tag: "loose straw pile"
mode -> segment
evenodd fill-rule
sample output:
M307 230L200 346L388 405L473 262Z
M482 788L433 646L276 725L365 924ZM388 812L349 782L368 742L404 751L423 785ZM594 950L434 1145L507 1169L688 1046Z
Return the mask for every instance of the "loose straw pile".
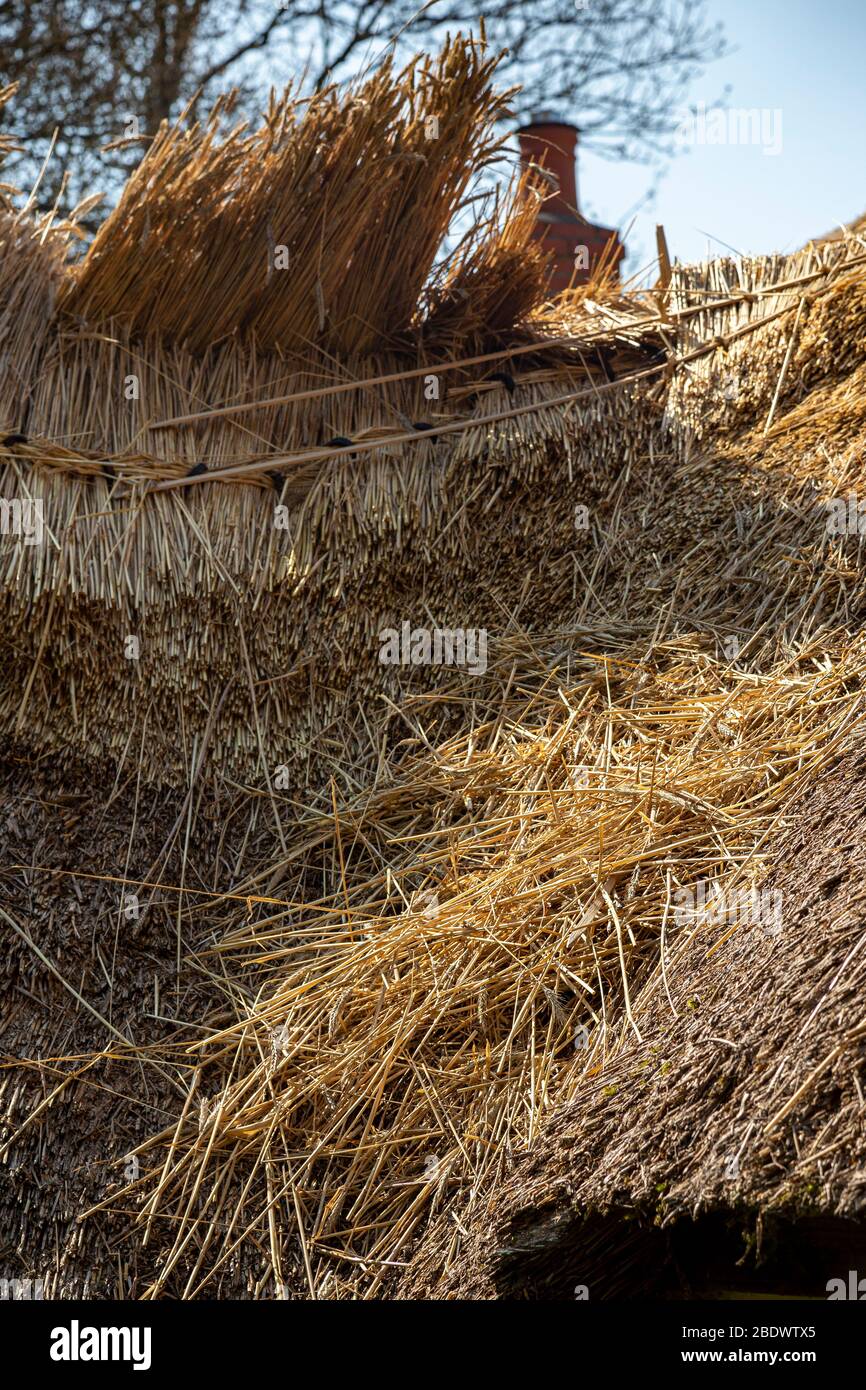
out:
M139 1151L147 1171L117 1199L141 1198L143 1218L167 1240L149 1297L168 1287L186 1297L213 1296L230 1276L238 1246L258 1242L272 1279L310 1297L372 1297L386 1288L432 1214L445 1207L459 1228L497 1184L511 1155L534 1137L579 1049L630 1024L630 996L657 958L664 933L676 936L675 894L701 879L746 886L761 881L763 837L796 788L820 769L828 747L861 703L845 684L856 663L809 674L809 657L768 679L728 676L692 645L667 644L646 660L591 661L592 678L528 698L520 720L499 717L393 768L382 786L329 816L298 816L289 862L331 862L332 890L313 903L303 901L215 935L220 967L249 994L238 1021L186 1051L199 1065L185 1119Z

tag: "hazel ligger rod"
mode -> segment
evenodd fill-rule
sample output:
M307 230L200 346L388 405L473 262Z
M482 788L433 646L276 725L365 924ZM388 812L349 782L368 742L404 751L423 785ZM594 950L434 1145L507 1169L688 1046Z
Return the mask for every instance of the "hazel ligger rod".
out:
M420 367L359 380L347 381L281 396L227 405L171 418L151 424L150 428L158 430L217 419L242 413L316 399L446 372L501 359L508 359L554 348L572 348L579 350L597 340L609 339L611 328L600 328L596 333L589 331L576 338L572 336L539 340L533 343L456 360L447 363ZM822 266L807 274L732 294L719 300L670 311L670 317L677 322L714 310L730 308L745 302L756 302L764 297L806 284L827 274L827 268ZM845 258L836 271L847 270L866 262L866 255ZM656 318L648 313L646 321L647 329L656 325Z
M608 327L583 334L578 338L573 335L548 339L539 339L531 343L443 363L424 366L364 379L346 381L282 396L228 405L168 419L152 424L149 428L157 430L211 420L242 413L326 397L452 371L497 360L508 360L513 357L545 352L553 348L572 348L579 351L597 340L608 340L612 333ZM654 319L647 317L647 327L653 326Z
M461 432L548 409L568 405L576 401L656 375L674 372L678 367L714 351L723 340L719 337L678 358L670 358L613 380L547 400L535 402L480 418L459 421L426 429L317 449L298 454L270 456L266 459L209 472L205 470L155 484L149 491L158 492L202 482L231 479L258 473L321 461L338 455L365 453L386 446L408 443ZM724 342L729 343L770 323L792 310L796 305L792 303L769 315L754 319L725 336Z
M567 405L575 401L663 372L669 363L663 362L621 377L612 382L595 385L590 388L474 419L466 419L427 429L312 450L292 455L274 456L244 464L169 480L154 485L147 491L158 492L205 482L232 479L271 470L322 461L338 455L363 453L387 446L420 441L477 428L550 408Z

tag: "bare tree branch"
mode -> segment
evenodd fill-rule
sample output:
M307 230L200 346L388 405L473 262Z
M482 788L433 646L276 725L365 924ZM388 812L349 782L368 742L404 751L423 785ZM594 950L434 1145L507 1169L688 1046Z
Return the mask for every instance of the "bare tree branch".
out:
M26 150L9 158L5 175L27 185L57 130L56 153L40 191L43 206L50 206L59 192L64 168L70 176L60 205L72 204L101 185L114 194L142 151L129 146L105 152L103 145L121 136L130 117L136 116L145 135L152 135L163 119L174 118L199 90L207 102L224 86L238 86L240 108L254 114L271 86L281 87L292 81L307 92L354 77L361 66L392 45L399 58L438 47L446 32L478 30L480 0L283 0L89 0L0 0L0 82L19 81L21 90L0 117ZM705 0L486 0L483 16L491 48L508 50L499 71L503 86L522 84L521 110L552 106L580 126L584 143L610 157L657 162L668 152L691 82L726 46L720 27L706 21Z

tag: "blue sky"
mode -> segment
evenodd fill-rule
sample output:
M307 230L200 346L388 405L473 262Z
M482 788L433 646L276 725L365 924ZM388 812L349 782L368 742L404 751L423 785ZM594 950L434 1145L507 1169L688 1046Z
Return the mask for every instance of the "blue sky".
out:
M743 253L789 251L866 211L866 0L725 0L710 0L707 17L723 21L728 41L737 51L710 66L692 88L689 104L712 102L730 84L729 107L781 111L781 153L764 155L760 144L697 144L671 162L660 184L655 205L638 213L629 239L627 271L633 273L654 255L656 222L664 225L671 254L684 261L704 258L710 236L713 254L724 254L723 242ZM608 162L586 151L579 160L580 200L584 214L623 228L623 218L638 203L651 180L647 168Z

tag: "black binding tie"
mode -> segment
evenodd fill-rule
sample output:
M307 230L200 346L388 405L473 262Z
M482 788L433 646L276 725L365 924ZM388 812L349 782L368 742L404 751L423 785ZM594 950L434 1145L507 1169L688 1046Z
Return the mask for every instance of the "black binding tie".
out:
M611 363L611 355L609 351L600 346L596 348L595 355L604 375L606 383L610 384L617 379L616 374Z

